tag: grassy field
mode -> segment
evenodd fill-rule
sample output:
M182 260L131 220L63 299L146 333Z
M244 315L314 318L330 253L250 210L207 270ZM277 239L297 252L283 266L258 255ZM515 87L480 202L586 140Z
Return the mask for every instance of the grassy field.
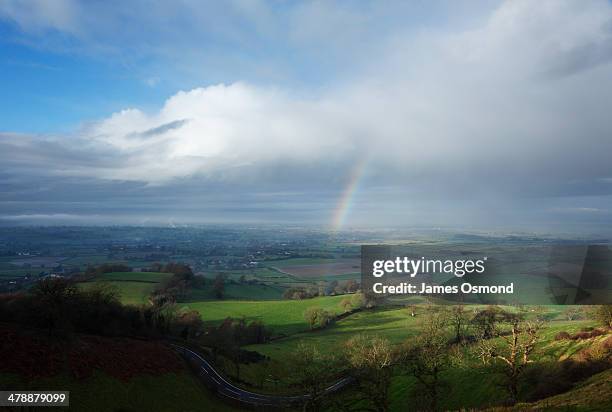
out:
M306 331L292 335L286 338L262 345L252 345L247 348L263 353L268 356L282 360L301 343L312 344L325 351L333 352L339 350L342 344L356 334L362 333L384 337L390 340L394 344L398 344L417 334L424 317L420 315L412 317L407 309L394 307L382 307L382 308L355 313L325 329L313 331ZM594 321L565 321L560 319L562 307L552 306L547 310L552 318L558 319L548 323L547 327L542 333L542 340L546 342L553 342L556 334L561 331L572 333L578 332L582 327L593 326ZM546 352L546 354L557 358L562 355L556 347L557 352ZM469 310L478 306L465 306ZM570 347L565 347L562 351L569 351ZM579 349L580 343L578 343L575 350ZM575 341L565 341L569 343L575 343ZM554 347L546 349L552 351Z
M239 284L225 283L224 297L228 299L261 300L271 300L280 299L282 296L284 288L271 284L255 284L251 285L247 284ZM216 299L212 285L208 282L204 287L191 290L188 297L183 301L190 302L194 302L206 300Z
M249 320L262 320L264 324L272 329L275 334L293 334L303 331L308 328L303 316L306 309L313 306L329 310L338 313L342 312L339 304L344 296L330 296L303 300L283 300L261 301L229 300L204 301L200 302L187 303L184 305L199 312L203 320L210 323L219 323L227 317L239 318L244 317Z
M155 283L159 283L167 279L172 275L168 273L148 272L110 272L97 277L97 280L104 281L115 281L136 282Z
M579 411L602 412L609 412L612 408L612 370L607 370L588 379L576 388L565 393L548 398L532 404L519 404L510 410L518 411L533 410L566 410Z
M418 334L424 317L420 315L412 317L406 308L389 307L355 313L323 330L305 331L265 344L248 346L247 349L254 350L268 356L275 365L284 365L299 344L313 345L326 353L339 353L344 343L353 336L360 333L385 337L395 344L409 341L411 337ZM443 377L453 385L445 390L446 395L441 400L444 408L457 409L464 407L481 407L494 404L505 395L503 391L481 364L472 360L462 367L454 368L445 372ZM578 332L581 328L594 325L593 321L588 320L568 321L562 319L566 306L548 306L543 311L551 320L542 334L542 343L538 346L537 359L543 361L556 361L572 355L589 345L589 342L573 341L555 341L554 336L561 331L572 333ZM391 391L393 410L401 411L406 409L409 396L415 385L414 379L404 376L398 376L393 379ZM244 365L241 370L241 379L254 385L257 381L261 364ZM273 387L268 384L262 390L272 392L293 393L291 388L279 386ZM231 374L231 364L225 368ZM469 311L477 306L466 306ZM528 313L528 317L536 315Z
M79 287L87 289L101 283L115 287L119 293L121 301L126 304L134 304L136 305L146 303L151 293L158 284L172 275L168 273L142 272L113 272L98 276L92 281L85 282L77 284Z
M227 405L205 389L201 383L196 380L190 372L186 371L181 373L166 374L159 376L146 375L135 377L126 382L111 377L102 373L97 373L93 376L84 380L76 380L67 375L50 378L37 379L33 381L24 379L12 374L0 373L0 386L5 390L55 390L70 391L70 409L81 411L145 411L156 412L179 411L186 412L206 410L211 411L229 412L239 410ZM63 410L67 408L44 408L48 410Z
M290 258L292 259L278 260L269 261L263 262L269 266L282 268L286 267L306 265L314 265L332 263L336 260L335 259L327 258Z

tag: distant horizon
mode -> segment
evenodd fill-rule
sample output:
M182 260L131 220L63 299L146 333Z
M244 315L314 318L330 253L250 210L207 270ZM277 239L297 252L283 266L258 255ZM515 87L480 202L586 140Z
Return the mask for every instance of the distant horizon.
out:
M31 224L9 225L0 223L0 232L4 229L52 229L56 228L75 229L224 229L240 230L251 229L312 230L324 233L345 235L356 232L371 232L379 234L388 233L392 234L411 235L422 237L430 235L429 239L434 239L434 235L441 236L464 235L480 237L534 237L544 239L571 240L583 240L612 241L612 231L608 232L602 231L576 231L572 232L559 230L529 230L517 228L485 228L450 226L435 227L431 226L414 226L410 225L398 226L354 226L341 229L335 229L323 224L291 222L281 223L252 222L232 223L228 222L192 223L183 223L165 224L152 222L147 224L130 224L126 223L116 224L67 224L63 223L47 224Z

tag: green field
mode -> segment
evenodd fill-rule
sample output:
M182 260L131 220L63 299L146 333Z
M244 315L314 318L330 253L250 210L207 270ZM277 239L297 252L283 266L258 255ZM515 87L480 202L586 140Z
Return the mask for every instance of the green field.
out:
M186 307L199 311L204 321L212 323L219 323L227 317L238 318L244 317L248 320L261 320L264 324L272 329L275 334L291 334L303 331L308 328L303 316L306 309L313 306L329 310L338 313L342 312L339 304L344 296L330 296L301 300L244 301L238 300L223 300L186 303Z
M111 273L107 273L97 277L96 279L102 281L117 281L136 282L159 283L167 279L173 275L169 273L147 272L113 272Z
M264 300L273 300L281 298L284 289L276 285L262 284L255 284L251 285L247 284L242 284L226 283L224 289L224 298L227 299ZM188 297L183 301L188 302L193 302L216 299L211 283L209 282L204 287L190 290Z
M85 289L92 287L99 284L110 285L116 289L120 296L120 300L125 304L130 304L139 305L147 302L149 297L153 291L163 280L167 279L172 275L168 273L144 272L113 272L97 276L94 280L86 282L79 283L78 286Z
M357 312L323 330L305 331L265 344L248 346L247 349L257 351L269 357L275 365L286 365L288 360L299 344L313 345L326 353L340 353L345 342L357 334L361 333L388 338L394 345L405 342L419 333L421 322L426 318L417 312L417 317L412 317L407 309L395 307L384 307L379 309ZM457 409L464 407L481 407L502 397L504 393L478 361L472 359L464 366L451 369L444 373L445 380L453 383L441 400L444 408ZM548 318L552 319L542 333L542 341L538 349L536 359L543 361L555 361L574 354L578 351L588 346L590 342L568 340L555 342L554 337L560 331L574 333L587 326L593 326L595 322L588 320L568 321L561 318L567 307L550 306L543 309ZM391 391L392 410L403 411L408 401L408 395L415 385L415 379L403 376L398 376L393 379ZM241 379L254 385L257 380L259 363L242 366ZM290 387L268 385L259 390L270 392L291 393L296 392ZM230 375L233 370L231 365L224 366ZM468 311L477 306L467 306ZM527 313L528 318L535 315Z
M328 258L290 258L292 259L280 260L274 260L262 262L268 266L279 267L287 267L303 265L313 265L331 263L336 259Z
M293 351L300 343L313 344L323 351L331 353L336 352L340 349L342 344L355 334L364 333L383 336L389 339L394 343L399 343L418 332L418 318L411 317L406 309L383 308L372 311L365 311L354 314L325 329L316 331L299 333L283 339L266 344L248 346L250 350L255 350L272 358L282 359Z
M201 384L189 371L178 373L167 374L159 376L144 375L133 378L126 382L98 372L93 376L83 380L77 380L67 375L33 380L24 379L12 374L0 373L0 386L5 390L55 390L70 391L70 409L81 411L149 411L154 412L181 411L186 412L206 410L223 412L238 411L238 409L229 406L208 391L203 389ZM44 408L51 410L63 410L67 408Z

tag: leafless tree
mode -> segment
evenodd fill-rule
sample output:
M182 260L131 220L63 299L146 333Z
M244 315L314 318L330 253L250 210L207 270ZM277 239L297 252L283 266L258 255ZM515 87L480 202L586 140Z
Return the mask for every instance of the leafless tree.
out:
M539 339L539 332L543 326L543 321L539 320L531 321L524 321L517 317L510 320L510 333L505 334L500 332L499 328L496 328L493 335L489 338L483 335L479 336L477 348L479 356L484 364L495 362L502 365L503 372L506 377L506 388L509 394L511 404L517 403L518 397L518 386L521 375L527 365L533 361L531 357L535 349Z
M423 320L420 334L405 344L399 356L403 371L417 379L420 394L424 396L426 401L423 409L434 411L438 409L438 401L441 384L441 373L451 365L452 361L450 353L447 328L448 324L448 314L438 311L430 311Z
M361 409L377 412L385 412L389 410L389 390L395 354L391 345L387 339L360 334L347 341L345 345L345 358L352 374L357 382L357 391L362 394L363 398L352 399L364 405Z

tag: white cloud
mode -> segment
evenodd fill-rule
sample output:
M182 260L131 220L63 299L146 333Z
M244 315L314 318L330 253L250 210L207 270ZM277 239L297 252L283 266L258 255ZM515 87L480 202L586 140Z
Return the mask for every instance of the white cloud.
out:
M612 6L607 1L515 1L503 3L484 23L467 30L424 31L418 34L397 32L371 56L371 64L339 79L336 86L307 97L286 87L257 86L247 83L222 84L175 93L160 109L149 114L132 107L82 128L72 140L51 139L59 145L74 146L107 162L49 164L50 173L161 184L189 176L202 176L206 179L228 181L251 178L261 171L283 165L288 176L292 169L308 168L309 174L339 172L328 165L337 164L347 174L356 158L369 157L371 178L404 188L428 187L428 192L476 191L537 191L575 179L594 180L611 176L609 154L612 150L609 108L612 104L612 85L609 62L612 55ZM27 151L15 140L12 151ZM303 173L293 184L300 185L304 180ZM283 176L267 174L272 180ZM336 13L329 18L343 20Z

